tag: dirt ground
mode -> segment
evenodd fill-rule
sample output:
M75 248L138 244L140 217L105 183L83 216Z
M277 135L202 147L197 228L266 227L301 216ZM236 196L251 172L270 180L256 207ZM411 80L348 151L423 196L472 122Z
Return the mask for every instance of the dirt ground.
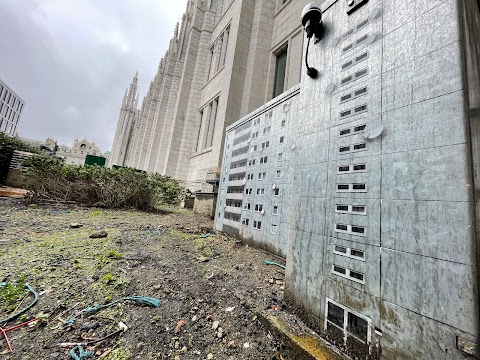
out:
M280 267L264 265L264 260L282 261L263 252L246 246L221 234L213 234L211 220L180 210L159 213L52 206L25 205L21 201L0 199L0 282L17 282L23 277L41 295L38 303L21 318L0 325L5 328L39 317L49 317L36 325L15 330L7 333L14 352L8 353L5 341L0 333L0 359L67 359L74 343L89 343L84 348L93 352L92 358L119 359L284 359L288 348L262 325L257 315L261 312L275 312L283 307L284 270ZM161 300L159 308L145 306L131 301L122 301L88 316L81 310L97 305L106 304L127 296L146 296ZM32 301L32 297L21 294L16 307L22 309ZM99 230L105 230L109 235L105 238L92 239L88 236ZM0 320L9 317L5 306L0 306ZM120 321L128 327L126 331L118 332ZM112 333L116 334L100 342L92 343ZM81 227L71 228L72 223L80 223ZM64 323L76 317L75 323ZM71 343L63 348L60 343Z

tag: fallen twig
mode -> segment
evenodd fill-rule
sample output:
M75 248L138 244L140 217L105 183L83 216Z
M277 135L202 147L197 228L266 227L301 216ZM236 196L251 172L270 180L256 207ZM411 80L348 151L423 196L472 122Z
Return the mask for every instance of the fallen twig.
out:
M88 346L99 343L108 339L120 333L125 331L124 329L120 329L116 331L99 339L94 340L85 342L74 343L70 342L61 343L54 345L59 347L63 347L82 346Z

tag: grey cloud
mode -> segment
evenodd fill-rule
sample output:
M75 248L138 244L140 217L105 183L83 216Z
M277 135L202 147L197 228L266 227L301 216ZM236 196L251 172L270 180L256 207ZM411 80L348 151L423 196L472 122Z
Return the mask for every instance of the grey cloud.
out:
M174 28L184 9L184 0L181 4L155 0L82 0L0 0L0 77L27 102L19 127L20 136L42 140L50 136L67 145L71 144L76 137L86 137L90 140L94 139L103 152L111 148L121 101L125 91L137 69L139 70L141 96L143 96L173 33Z

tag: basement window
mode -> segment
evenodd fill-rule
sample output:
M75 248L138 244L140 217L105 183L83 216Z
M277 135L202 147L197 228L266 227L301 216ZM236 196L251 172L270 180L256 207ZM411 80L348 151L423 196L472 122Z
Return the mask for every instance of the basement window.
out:
M338 338L342 338L346 345L347 343L354 344L359 342L362 344L369 344L371 340L371 320L336 302L328 298L327 297L326 306L326 311L327 315L325 321L325 330L327 333L327 337Z

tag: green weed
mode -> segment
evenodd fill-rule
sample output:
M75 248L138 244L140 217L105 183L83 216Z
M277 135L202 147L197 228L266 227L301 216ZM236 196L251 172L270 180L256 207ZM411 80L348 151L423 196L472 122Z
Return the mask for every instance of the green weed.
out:
M118 260L123 258L123 254L114 250L110 250L107 255L108 258L112 258Z

